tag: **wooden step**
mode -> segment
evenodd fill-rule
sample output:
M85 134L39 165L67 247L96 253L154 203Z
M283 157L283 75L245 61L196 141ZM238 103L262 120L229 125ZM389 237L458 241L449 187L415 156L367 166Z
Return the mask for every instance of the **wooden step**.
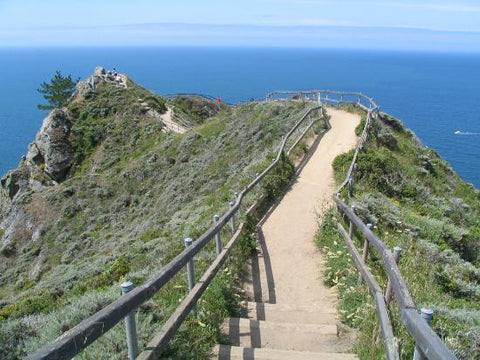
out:
M284 350L291 350L321 352L337 352L346 350L346 344L351 344L351 340L348 336L338 337L338 329L336 325L301 324L254 320L241 318L230 318L223 324L223 331L228 335L231 345L256 348L268 348Z
M210 359L227 360L231 359L234 360L240 359L247 360L354 360L358 359L357 355L345 353L337 353L315 352L305 351L283 350L264 348L249 348L224 345L218 345L214 350L214 356Z
M266 321L281 322L305 324L329 324L334 325L338 323L338 318L335 309L330 307L313 306L309 307L296 305L272 304L255 302L245 302L243 305L242 316L251 319Z

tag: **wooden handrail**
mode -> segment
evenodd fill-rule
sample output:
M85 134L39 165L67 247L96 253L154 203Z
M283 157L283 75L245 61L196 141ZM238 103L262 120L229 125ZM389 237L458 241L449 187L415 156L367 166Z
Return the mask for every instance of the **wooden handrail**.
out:
M391 280L396 297L399 304L402 308L416 308L398 267L389 249L362 221L342 200L335 196L334 199L341 212L345 214L349 220L353 222L358 229L363 233L366 238L377 250L379 254L380 254L385 265L385 269Z
M361 220L343 201L334 195L334 200L342 213L344 213L351 222L356 225L366 238L376 249L381 256L384 269L388 276L392 284L396 298L402 313L402 320L408 331L412 336L427 358L435 360L439 359L448 360L456 359L455 355L450 351L438 336L419 315L405 282L397 265L389 249ZM356 256L354 257L357 267L371 290L373 289L377 292L376 283L365 264L357 261ZM339 227L339 231L344 237L348 235L344 229ZM348 247L353 246L346 238ZM378 307L380 302L377 299L377 311L380 311Z
M345 240L348 248L357 266L375 299L377 314L379 318L381 330L385 345L388 360L399 360L398 345L396 339L393 333L392 326L388 314L387 306L384 299L382 290L377 282L363 261L347 231L343 228L341 224L337 224L338 230Z
M201 251L204 247L223 227L235 214L238 210L245 195L253 189L279 162L285 149L287 141L292 134L299 128L312 112L319 111L320 115L318 120L324 116L322 106L314 106L309 109L284 137L275 159L268 167L240 192L234 205L221 217L217 223L204 233L190 246L185 249L155 275L143 284L116 300L63 334L55 340L28 357L29 360L50 359L69 359L76 355L108 331L126 316L152 297L190 261L197 254ZM300 136L305 136L305 132Z
M268 94L266 96L267 101L272 100L278 95L316 95L321 97L322 94L340 95L341 97L346 96L355 96L361 98L369 102L370 107L369 108L373 110L377 110L379 108L376 102L371 98L367 96L360 92L350 92L333 90L327 89L322 90L295 91L288 90L286 91L275 91ZM341 100L322 98L323 101L352 103L356 103L355 102L339 99Z
M388 276L393 288L395 296L402 313L402 321L410 334L414 339L416 344L428 359L439 360L452 360L457 358L446 346L438 336L430 327L425 320L421 318L416 308L407 286L395 261L390 250L362 221L348 205L340 199L342 189L353 180L354 170L358 155L367 141L370 124L374 115L378 113L379 108L374 100L359 93L349 93L362 97L370 102L370 107L355 103L367 112L367 117L364 128L345 179L333 197L339 211L347 216L350 222L357 227L365 237L367 241L373 245L382 258L384 269ZM388 328L390 323L383 293L360 256L348 234L342 226L338 225L339 232L345 239L348 247L363 278L366 282L375 299L377 312L379 318L388 358L392 356L392 350L395 343L393 335ZM334 91L323 91L327 93L340 94ZM343 100L342 102L350 102Z

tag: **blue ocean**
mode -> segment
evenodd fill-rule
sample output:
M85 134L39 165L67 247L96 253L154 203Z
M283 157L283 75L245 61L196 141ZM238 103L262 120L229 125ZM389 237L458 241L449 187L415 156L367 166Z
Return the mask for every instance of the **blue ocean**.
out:
M480 54L462 54L385 52L280 48L171 48L0 48L0 174L15 167L39 128L46 113L35 108L43 100L36 90L41 82L49 80L56 70L82 78L89 76L97 65L125 73L145 87L159 94L190 93L206 93L232 103L262 97L272 90L334 89L339 90L360 91L374 98L383 110L399 118L416 133L425 145L435 148L450 163L463 179L480 187L480 75Z

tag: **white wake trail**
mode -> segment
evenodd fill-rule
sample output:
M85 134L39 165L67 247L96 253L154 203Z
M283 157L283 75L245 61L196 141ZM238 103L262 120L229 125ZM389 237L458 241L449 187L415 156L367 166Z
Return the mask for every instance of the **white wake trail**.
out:
M478 132L463 132L459 130L458 130L453 133L456 135L463 135L476 136L480 135L480 133Z

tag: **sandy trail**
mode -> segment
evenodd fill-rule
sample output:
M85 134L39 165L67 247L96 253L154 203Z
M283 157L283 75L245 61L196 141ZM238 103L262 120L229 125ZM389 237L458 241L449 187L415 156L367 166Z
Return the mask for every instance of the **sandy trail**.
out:
M161 130L164 132L168 132L169 131L181 134L185 133L188 129L173 120L173 111L171 107L167 107L167 111L163 114L161 114L157 111L155 109L151 109L145 101L144 103L142 99L138 99L141 101L141 105L148 108L147 114L153 117L159 121L162 122L165 127Z
M322 280L323 274L323 259L314 242L314 237L318 227L318 221L328 204L332 202L331 197L335 190L333 171L331 164L336 156L353 148L357 141L354 130L360 121L360 116L343 111L329 108L328 113L331 117L331 130L325 134L315 152L304 168L291 188L262 226L266 246L270 259L273 278L275 298L277 304L291 304L313 306L324 309L328 307L336 308L336 296L331 290L325 287Z
M314 242L315 234L318 228L318 219L322 217L326 206L332 202L331 198L335 190L332 163L336 156L353 148L357 141L354 130L360 120L360 116L334 109L327 109L332 127L323 137L291 188L259 229L259 247L252 257L250 264L250 275L245 282L245 294L248 300L244 303L243 318L230 318L223 324L223 330L229 339L229 344L216 346L213 358L222 360L243 359L287 359L291 360L322 359L352 360L357 359L356 355L347 353L355 340L356 332L338 327L337 304L337 297L334 291L323 284L323 259Z
M171 131L182 134L186 132L186 128L177 123L177 122L173 121L172 116L173 118L172 110L171 108L167 108L167 112L164 114L160 116L160 119L166 127L168 129Z

